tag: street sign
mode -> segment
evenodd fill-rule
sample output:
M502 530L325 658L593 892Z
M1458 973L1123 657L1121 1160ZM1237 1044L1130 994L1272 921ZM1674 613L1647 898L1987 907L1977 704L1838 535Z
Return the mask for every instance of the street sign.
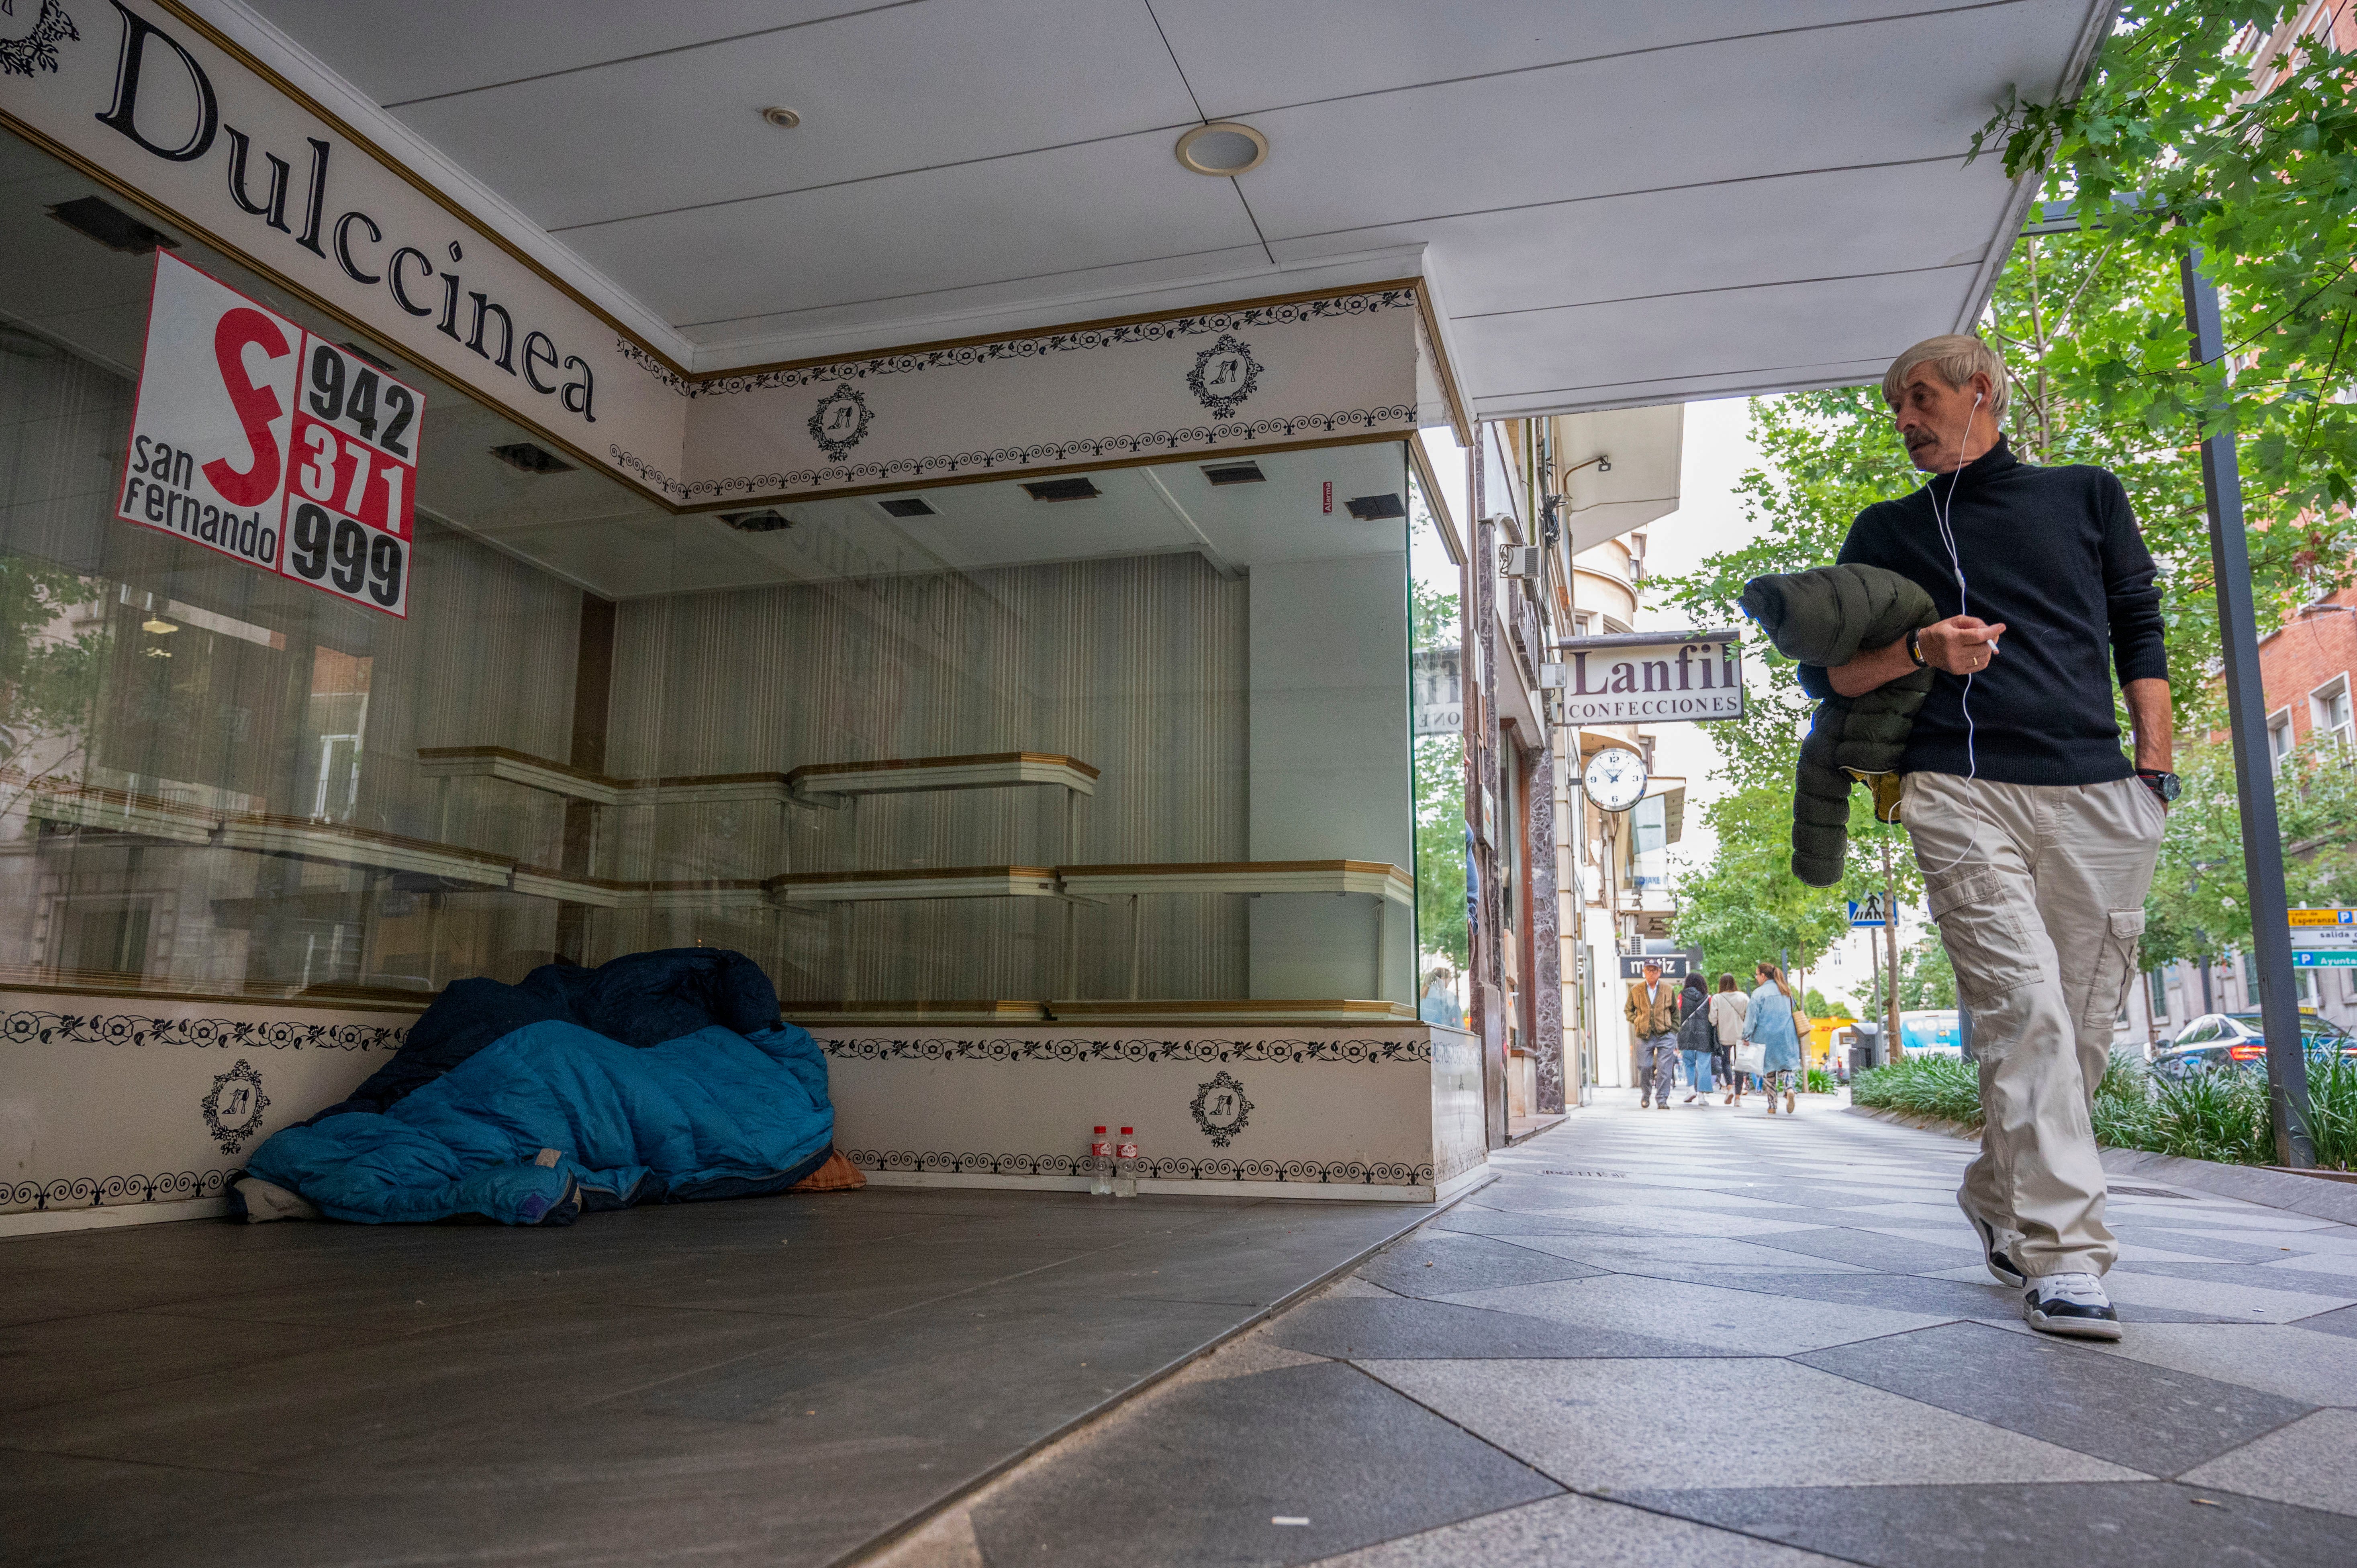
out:
M394 617L406 618L418 444L425 398L369 362L158 250L142 368L116 515L124 521L167 533Z
M1646 955L1620 955L1620 978L1625 981L1641 981L1644 978L1643 968L1648 963L1660 964L1662 979L1682 981L1690 973L1690 958L1684 954L1671 953Z
M1881 928L1888 925L1883 897L1879 895L1869 895L1865 900L1848 900L1849 924L1853 929Z
M2304 950L2357 950L2357 908L2294 908L2287 912L2296 966L2304 963L2298 955ZM2324 967L2357 967L2357 964L2328 964Z
M2343 949L2325 950L2296 948L2292 954L2294 968L2357 968L2357 949Z

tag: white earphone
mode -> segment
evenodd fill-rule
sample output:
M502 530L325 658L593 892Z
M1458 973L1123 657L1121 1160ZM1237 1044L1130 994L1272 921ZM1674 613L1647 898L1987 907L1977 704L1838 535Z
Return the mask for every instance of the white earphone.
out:
M1985 398L1976 392L1974 405L1959 440L1959 461L1953 476L1948 498L1943 505L1936 492L1936 475L1925 487L1942 540L1949 554L1959 592L1959 615L1969 614L1968 586L1950 520L1955 493L1961 480L1971 425ZM1966 672L1961 705L1967 727L1968 779L1976 778L1976 730L1969 707L1974 673ZM1971 836L1960 854L1939 870L1949 871L1970 856L1977 843L1977 820ZM1932 870L1925 865L1927 875Z

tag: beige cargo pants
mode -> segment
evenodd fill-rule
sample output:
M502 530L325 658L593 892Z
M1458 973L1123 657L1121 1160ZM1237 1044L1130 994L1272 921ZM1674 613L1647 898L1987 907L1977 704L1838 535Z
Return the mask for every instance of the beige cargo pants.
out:
M2161 804L2137 779L2085 786L2025 786L1916 772L1902 779L1900 815L1926 878L1928 908L1956 972L1960 1002L1969 1011L1984 1119L1982 1155L1966 1169L1960 1197L1965 1208L1989 1223L2025 1275L2107 1272L2118 1251L2104 1221L2106 1186L2089 1117L2094 1091L2106 1067L2117 1013L2137 972L2136 949L2165 818Z

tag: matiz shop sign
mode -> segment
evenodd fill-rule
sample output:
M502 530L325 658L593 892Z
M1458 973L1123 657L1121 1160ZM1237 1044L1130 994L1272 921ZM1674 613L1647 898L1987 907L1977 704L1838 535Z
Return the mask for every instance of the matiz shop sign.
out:
M1564 722L1576 725L1651 724L1739 718L1743 712L1742 668L1738 632L1731 629L1692 633L1668 638L1652 631L1568 639L1557 644L1561 662L1544 665L1543 684L1559 692Z
M378 368L159 250L142 373L116 512L120 520L173 535L372 608L405 618L414 525L416 445L425 406L424 396Z

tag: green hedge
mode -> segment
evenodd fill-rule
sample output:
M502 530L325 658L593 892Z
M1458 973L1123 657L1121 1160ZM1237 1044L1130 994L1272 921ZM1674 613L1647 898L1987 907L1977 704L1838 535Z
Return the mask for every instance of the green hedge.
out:
M2229 1163L2266 1165L2275 1163L2274 1129L2266 1078L2247 1072L2198 1072L2179 1082L2157 1079L2139 1057L2115 1052L2095 1096L2092 1117L2098 1142L2108 1146ZM1853 1082L1853 1103L1977 1125L1981 1120L1975 1064L1951 1058L1924 1056L1861 1074ZM2357 1170L2357 1061L2340 1057L2328 1064L2311 1060L2309 1067L2312 1131L2319 1166Z

